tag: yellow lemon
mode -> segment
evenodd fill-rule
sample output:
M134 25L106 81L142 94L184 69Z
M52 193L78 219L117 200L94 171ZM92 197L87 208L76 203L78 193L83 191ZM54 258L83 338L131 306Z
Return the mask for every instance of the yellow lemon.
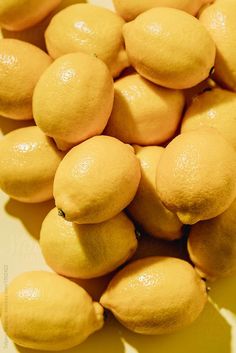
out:
M157 166L164 148L155 146L143 147L135 146L136 155L140 161L141 171L141 178L138 190L132 202L128 207L128 211L133 219L141 225L146 232L153 236L171 240L179 238L182 236L182 224L176 215L165 208L157 194L156 189L156 174Z
M3 137L0 142L0 188L11 197L19 201L32 203L45 201L51 199L53 196L53 182L56 171L63 157L63 153L58 151L52 140L45 136L38 127L32 126L14 130Z
M121 17L107 9L87 4L75 4L61 11L53 17L46 31L45 35L47 48L50 54L53 58L57 58L62 55L73 52L82 52L96 56L105 62L109 68L113 76L118 76L123 69L129 65L127 55L124 46L122 34L122 28L125 22Z
M105 64L100 60L95 57L82 53L72 53L59 58L44 72L36 86L33 97L33 112L36 123L46 134L54 139L59 149L65 150L92 136L101 134L105 127L112 109L114 94L114 87L112 77Z
M32 101L33 91L37 82L44 71L50 65L52 60L48 55L38 48L28 43L14 39L0 39L0 79L1 83L0 90L0 115L17 120L25 120L32 119Z
M130 21L136 18L140 14L146 11L155 7L169 7L174 8L188 12L192 15L196 15L200 8L205 4L213 2L215 0L147 0L143 1L139 0L113 0L116 10L126 21Z
M102 305L110 310L121 323L129 329L137 333L153 335L170 333L175 331L192 323L199 315L203 309L207 299L205 285L191 265L187 262L176 258L155 256L141 259L128 265L116 274L111 281L106 291L102 296L100 301Z
M137 190L140 179L140 167L138 159L135 155L132 147L123 143L117 139L107 136L96 136L88 140L73 148L66 156L61 163L56 174L54 184L54 195L57 207L66 220L72 221L83 224L96 223L100 223L113 217L122 211L131 201L134 197Z
M114 270L129 259L134 253L137 247L137 243L134 225L123 212L113 218L102 223L96 224L75 224L67 221L58 215L58 211L55 207L46 217L42 225L40 236L40 243L43 254L49 266L58 273L69 277L82 278L92 278L104 275Z
M198 20L189 14L179 10L171 8L154 8L140 15L133 21L125 25L123 30L127 52L131 63L140 75L155 83L168 88L179 89L189 88L194 86L208 77L212 72L214 65L216 48L213 41L208 32Z
M41 21L45 17L57 6L58 6L61 1L62 0L4 0L0 2L0 26L9 30L13 30L19 31L32 26Z
M84 341L92 333L102 328L103 324L103 309L97 302L93 302L91 298L85 290L76 284L67 279L52 273L41 271L25 272L18 276L11 282L3 295L1 322L6 333L17 345L33 349L55 351L67 349L77 345Z
M236 23L235 18L236 8L236 4L235 0L216 0L211 6L204 8L199 18L200 21L205 27L208 30L214 41L217 49L215 65L215 76L216 80L220 82L223 86L232 90L236 91L236 49L235 45L236 37Z
M166 207L177 214L181 221L185 224L193 224L201 220L209 219L217 216L225 211L233 201L236 196L236 153L232 146L228 143L216 129L208 127L184 133L175 138L166 148L161 157L157 169L157 189L159 196Z
M235 236L236 228L236 199L227 210L219 216L210 220L199 222L191 228L190 234L188 240L188 249L191 259L195 265L198 272L204 277L208 279L213 280L219 277L227 276L236 272L236 240Z
M182 123L181 130L183 132L185 132L197 129L201 127L207 126L216 128L225 138L236 149L236 94L222 89L218 88L206 92L196 97L186 112Z
M138 74L132 74L118 80L114 83L115 91L113 110L106 127L105 133L115 137L126 143L145 145L160 144L173 137L181 118L185 102L183 93L181 91L171 90L155 85L143 78Z

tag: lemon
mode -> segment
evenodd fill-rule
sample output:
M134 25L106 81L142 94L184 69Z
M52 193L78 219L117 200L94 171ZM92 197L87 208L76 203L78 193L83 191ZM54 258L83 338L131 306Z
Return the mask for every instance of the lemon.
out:
M126 215L122 213L107 221L97 224L85 224L81 225L68 222L58 215L58 211L55 207L46 217L42 225L40 237L40 243L43 254L49 266L56 272L69 277L82 278L92 278L101 276L111 272L131 257L134 253L137 247L137 243L134 226Z
M44 71L51 63L51 59L48 55L38 48L28 43L14 39L0 39L0 79L1 83L0 92L0 115L17 120L25 120L32 119L32 101L33 91L37 82Z
M100 223L113 217L122 211L131 201L134 197L137 190L141 175L139 162L135 155L132 147L123 143L117 139L107 136L97 136L87 140L74 148L65 156L58 169L55 177L54 186L54 194L56 205L66 220L76 222L82 224L89 224Z
M122 35L122 28L125 22L121 17L107 9L87 4L75 4L61 11L53 17L46 31L45 35L47 48L49 53L53 58L57 58L62 55L73 52L83 52L98 57L106 63L114 77L118 76L123 69L129 65Z
M153 236L171 240L179 238L182 236L182 225L177 216L165 208L157 194L156 189L156 173L158 162L165 148L161 147L151 146L143 147L135 146L136 155L140 161L141 169L141 180L136 194L132 202L128 207L128 211L134 220L140 224L146 232Z
M184 133L175 138L166 148L161 157L157 169L157 191L162 201L168 209L177 214L181 221L185 224L193 224L201 220L209 219L217 216L225 211L230 205L236 197L236 153L232 146L227 142L217 130L213 128L204 127L200 129Z
M112 109L114 94L114 87L112 77L106 66L101 60L83 53L72 53L61 57L54 61L52 65L44 72L36 86L33 97L33 112L36 123L46 134L54 139L59 149L66 150L86 139L95 135L101 134L107 122Z
M15 0L5 0L0 2L0 26L9 30L13 30L19 31L32 26L41 21L45 17L57 6L58 6L61 0Z
M183 92L172 90L157 86L143 78L138 74L132 74L118 80L114 83L115 91L113 110L106 127L105 133L109 135L117 138L124 142L128 143L146 145L160 144L173 137L181 118L185 102Z
M3 137L0 142L0 188L11 197L19 201L32 203L45 201L51 199L53 196L53 182L56 171L64 155L63 153L58 151L52 140L45 136L38 127L32 126L14 130Z
M151 9L140 15L133 21L125 25L123 29L127 53L131 63L140 75L155 83L168 88L179 89L189 88L194 86L208 77L212 72L214 65L216 48L213 41L208 32L198 20L189 14L179 10L171 8L160 8Z
M201 127L207 126L216 128L225 138L236 149L236 94L222 89L218 88L206 92L196 97L186 112L182 123L181 130L183 132L185 132L197 129Z
M205 27L209 32L213 39L216 44L217 51L216 55L215 68L215 77L217 81L224 86L232 90L236 91L236 72L235 68L236 64L236 49L235 45L236 37L236 23L235 18L236 8L236 4L235 0L217 0L210 6L205 8L201 13L199 19L200 21Z
M236 211L236 199L229 208L224 213L217 217L207 221L203 221L198 223L191 228L190 234L188 240L188 249L191 259L195 265L198 272L205 278L212 280L235 273L236 269L236 241L235 237L236 227L235 219Z
M168 257L161 257L156 256L142 259L135 261L124 268L115 275L109 284L108 288L102 296L100 301L102 305L110 310L121 323L129 329L137 333L153 335L171 333L192 323L199 315L203 309L207 299L205 285L189 263L180 259Z
M52 273L41 271L34 271L21 274L10 283L3 297L1 321L5 332L17 345L33 349L55 351L67 349L77 345L84 341L92 333L102 328L103 324L103 308L96 302L92 302L91 298L85 290L76 284L67 279Z
M200 8L205 4L213 2L215 0L147 0L143 1L139 0L113 0L116 10L126 21L130 21L137 17L140 14L146 11L155 7L169 7L174 8L188 12L192 15L196 15Z

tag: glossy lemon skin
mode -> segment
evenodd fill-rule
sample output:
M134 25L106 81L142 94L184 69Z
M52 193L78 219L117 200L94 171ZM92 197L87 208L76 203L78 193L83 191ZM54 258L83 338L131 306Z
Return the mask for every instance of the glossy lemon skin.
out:
M17 120L28 120L33 118L32 113L32 101L33 91L37 82L42 74L51 63L52 59L47 54L37 47L25 42L14 39L0 39L0 78L1 82L0 93L0 115Z
M117 138L124 142L132 144L149 145L159 145L171 138L176 131L181 118L185 102L183 92L176 90L171 90L155 85L142 77L138 74L132 74L118 80L114 83L115 92L113 109L104 133Z
M54 61L52 65L44 72L36 86L33 97L33 112L36 123L46 134L54 139L59 149L66 150L79 143L95 135L101 134L107 122L112 109L114 94L114 87L112 77L106 65L100 60L95 57L82 53L72 53L61 57Z
M113 0L116 10L126 21L130 21L136 18L140 14L152 8L157 7L169 7L174 8L185 11L195 16L201 7L206 4L215 1L213 0L148 0L144 1L140 0Z
M42 271L24 272L16 278L9 284L7 291L3 295L3 301L1 317L2 324L6 333L17 345L33 349L42 350L57 351L67 349L77 345L84 341L89 335L103 326L103 309L98 303L93 302L91 298L83 288L65 278L52 273Z
M54 196L57 208L63 211L66 220L72 221L81 224L89 224L100 223L113 217L122 211L132 200L137 190L141 175L139 162L134 153L133 148L112 137L106 136L97 136L87 140L79 145L70 150L60 165L57 171L54 182Z
M53 182L56 171L65 153L58 151L53 141L45 136L41 130L35 126L15 130L4 136L0 141L0 188L11 197L19 201L32 203L45 201L51 199L53 196Z
M218 88L205 92L196 97L195 98L192 103L187 110L184 116L181 127L181 132L185 132L197 129L206 126L216 128L236 150L236 94L232 92Z
M215 65L215 78L222 86L231 90L236 91L236 50L235 46L236 36L236 24L235 20L236 4L234 0L216 0L211 6L207 7L200 13L199 20L205 27L214 40L217 49Z
M187 262L176 258L155 256L141 259L133 262L125 267L114 276L105 292L102 296L100 302L104 307L109 309L122 324L132 331L142 334L151 335L171 333L190 324L199 316L205 305L207 298L204 282L200 278L192 266Z
M155 146L141 147L135 145L136 156L140 160L141 170L141 178L137 193L127 209L132 218L140 224L147 233L155 237L162 238L168 240L172 240L180 238L182 235L182 224L176 215L164 207L156 191L156 177L157 165L165 148Z
M113 77L117 77L123 69L129 65L127 55L124 46L124 41L122 35L122 28L125 23L123 19L113 12L107 9L88 4L75 4L61 11L53 17L45 33L46 43L48 51L53 58L57 58L62 55L73 52L82 52L96 56L106 63L110 70Z
M97 224L80 225L66 221L58 215L58 211L55 207L46 217L42 225L40 237L40 245L44 256L49 266L56 272L69 277L82 278L87 279L102 276L114 270L129 259L135 253L137 246L137 242L134 225L123 212L108 221Z
M181 134L171 141L161 156L157 169L157 177L156 182L158 195L167 208L176 213L180 219L185 224L194 224L201 220L206 220L217 216L225 211L230 205L236 197L236 153L234 149L215 128L203 127L199 129Z
M0 2L0 26L9 30L13 30L20 31L32 26L39 22L51 12L54 8L60 4L61 0L39 0L41 1L35 0L5 0Z
M140 75L157 84L168 88L177 89L184 89L192 87L196 85L207 78L210 74L214 65L216 49L213 41L208 32L204 27L197 19L185 12L172 8L168 8L161 7L149 10L140 15L133 21L126 24L123 29L127 53L130 61L132 65Z
M198 223L191 228L190 234L188 240L188 249L191 260L192 260L201 276L206 278L209 280L215 280L219 278L231 275L236 272L236 238L235 240L236 224L235 220L236 212L236 201L234 201L226 211L219 216L207 221L203 221Z

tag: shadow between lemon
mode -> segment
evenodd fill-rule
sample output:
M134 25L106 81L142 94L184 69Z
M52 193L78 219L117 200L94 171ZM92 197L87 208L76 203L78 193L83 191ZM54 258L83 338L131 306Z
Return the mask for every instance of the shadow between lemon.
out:
M5 211L11 216L19 219L24 227L31 236L37 240L39 240L41 226L44 219L50 210L55 207L54 200L50 200L45 202L32 204L24 203L14 200L10 198L5 205Z
M33 119L29 120L16 120L10 119L0 116L0 135L5 135L10 132L17 129L30 126L34 126L35 124Z

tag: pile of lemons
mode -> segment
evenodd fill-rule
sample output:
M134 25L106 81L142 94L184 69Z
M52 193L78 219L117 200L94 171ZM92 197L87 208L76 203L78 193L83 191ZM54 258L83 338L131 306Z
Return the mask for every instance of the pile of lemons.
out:
M212 280L236 272L236 28L236 0L114 0L116 13L106 9L77 1L45 0L5 0L0 2L0 25L3 37L0 41L0 115L15 120L31 120L31 126L13 130L0 140L0 188L12 198L22 202L36 203L55 198L55 206L46 217L41 227L40 246L45 260L55 273L39 271L23 273L12 281L0 298L1 323L8 336L18 345L34 349L49 350L63 350L79 344L104 325L104 308L109 309L123 325L136 333L153 335L169 333L190 324L199 316L207 300L206 280ZM102 276L112 272L113 276L99 302L93 301L90 295L71 279L88 279ZM188 256L182 257L160 249L170 249L175 239L187 240ZM150 247L140 254L140 246L147 235L138 237L137 227L150 236ZM154 240L166 245L157 250L152 244Z

